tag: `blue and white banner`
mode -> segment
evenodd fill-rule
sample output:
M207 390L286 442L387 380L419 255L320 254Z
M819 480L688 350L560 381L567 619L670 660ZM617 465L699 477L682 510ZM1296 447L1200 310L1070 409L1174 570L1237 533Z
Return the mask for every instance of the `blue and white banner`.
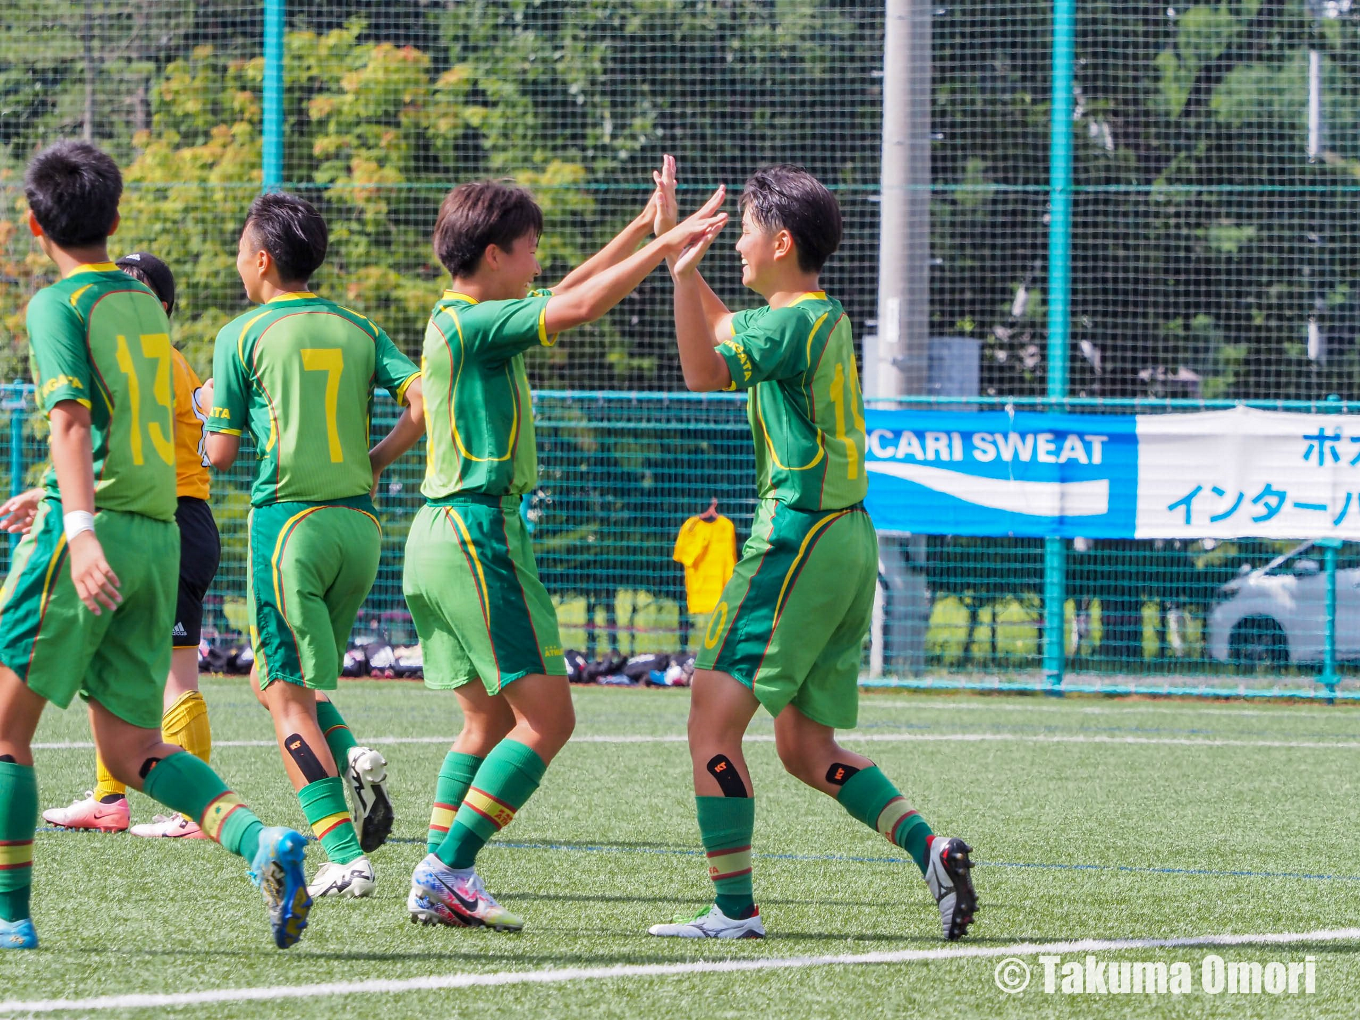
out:
M1360 419L1336 415L1294 414L1249 410L1167 415L1084 415L1029 412L867 411L869 508L880 531L895 533L1096 538L1255 537L1296 539L1330 537L1360 540Z

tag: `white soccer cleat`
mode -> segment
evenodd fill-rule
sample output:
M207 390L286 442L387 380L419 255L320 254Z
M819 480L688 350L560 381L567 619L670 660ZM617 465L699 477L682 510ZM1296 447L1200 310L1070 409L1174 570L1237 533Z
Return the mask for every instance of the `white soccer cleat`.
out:
M414 870L407 906L412 923L447 925L453 927L486 927L501 931L519 932L523 926L522 919L500 906L486 890L481 879L473 869L456 870L448 867L431 853Z
M163 815L156 815L151 823L143 823L130 827L132 835L145 838L165 838L204 839L208 837L194 821L182 814L176 813L169 816Z
M733 919L728 917L714 904L692 917L678 916L672 923L652 925L649 929L649 935L665 937L743 939L764 938L766 934L759 911L747 919Z
M353 797L355 812L355 824L361 849L368 854L383 845L392 830L394 818L392 806L384 786L387 778L386 761L378 751L357 745L348 751L345 775Z
M951 942L962 938L973 921L978 904L970 873L973 864L968 856L972 849L962 839L937 836L932 840L928 853L928 863L925 880L939 907L944 937Z
M329 896L359 898L371 895L376 883L374 870L367 857L362 857L343 865L330 861L321 866L307 887L308 894L314 899Z

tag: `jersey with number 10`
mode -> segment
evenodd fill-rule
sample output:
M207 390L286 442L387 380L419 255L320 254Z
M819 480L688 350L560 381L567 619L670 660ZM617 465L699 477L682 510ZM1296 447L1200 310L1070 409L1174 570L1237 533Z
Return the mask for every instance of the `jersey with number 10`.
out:
M324 502L366 495L374 484L369 459L369 424L375 384L387 389L401 403L409 384L420 372L396 347L386 333L362 315L308 292L284 294L232 321L218 333L214 356L214 403L205 430L238 435L249 429L257 450L257 470L251 496L252 506L279 502Z
M31 366L40 408L49 415L58 402L74 400L90 410L96 508L138 514L164 521L173 521L177 504L173 418L172 349L165 310L149 288L123 273L111 262L80 266L63 280L36 293L27 307L27 324ZM49 496L59 497L54 468L44 479Z
M778 500L795 509L809 511L843 509L863 500L867 492L864 412L849 321L841 305L821 292L809 292L781 309L766 307L738 312L732 319L733 336L715 348L728 364L734 389L749 390L748 415L755 444L759 497Z

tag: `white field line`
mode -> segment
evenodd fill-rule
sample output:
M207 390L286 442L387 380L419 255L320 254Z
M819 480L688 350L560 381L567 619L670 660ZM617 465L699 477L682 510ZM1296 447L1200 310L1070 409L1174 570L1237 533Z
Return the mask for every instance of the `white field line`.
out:
M738 973L818 967L880 965L960 959L1104 952L1206 946L1274 945L1360 940L1360 927L1294 933L1228 934L1156 939L1081 940L1045 943L1017 943L1005 945L969 945L860 954L681 962L672 964L622 965L592 968L556 968L476 973L463 972L404 979L386 979L214 990L201 992L110 995L83 999L13 1000L0 1002L0 1013L22 1015L65 1012L91 1012L128 1009L165 1009L185 1006L337 996L385 994L478 987L611 980L627 980L700 974Z
M1304 705L1278 706L1274 708L1253 708L1220 704L1199 704L1122 701L1112 705L1084 705L1079 703L1053 704L1030 704L1005 701L992 697L969 699L918 700L916 696L902 697L870 693L859 698L860 713L874 709L894 710L955 711L1037 712L1057 717L1069 715L1164 714L1197 714L1223 716L1279 716L1283 710L1293 717L1314 715L1336 719L1337 707L1319 707Z
M1266 748L1334 750L1360 749L1360 741L1305 741L1220 738L1124 736L1097 734L921 733L862 733L843 731L838 738L847 743L988 742L1034 744L1080 744ZM647 744L686 743L687 737L681 734L652 735L582 735L571 738L572 744ZM364 738L369 746L412 744L450 744L453 736L381 736ZM256 748L275 747L277 742L270 740L213 740L214 748ZM36 750L94 749L90 741L64 741L60 742L36 742L31 745ZM751 743L773 743L773 734L748 734L744 740Z

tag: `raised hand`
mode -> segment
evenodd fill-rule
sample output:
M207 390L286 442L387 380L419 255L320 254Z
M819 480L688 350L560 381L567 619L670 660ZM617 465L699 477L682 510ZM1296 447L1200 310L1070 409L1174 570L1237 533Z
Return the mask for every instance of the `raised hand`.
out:
M727 220L727 214L721 214L708 220L699 221L699 232L692 236L687 247L678 256L671 268L673 276L677 278L686 276L697 270L699 264L714 240L721 231Z
M663 156L662 169L652 174L656 188L652 199L653 219L653 234L659 237L674 227L678 220L678 207L676 199L676 163L673 155L667 154Z

